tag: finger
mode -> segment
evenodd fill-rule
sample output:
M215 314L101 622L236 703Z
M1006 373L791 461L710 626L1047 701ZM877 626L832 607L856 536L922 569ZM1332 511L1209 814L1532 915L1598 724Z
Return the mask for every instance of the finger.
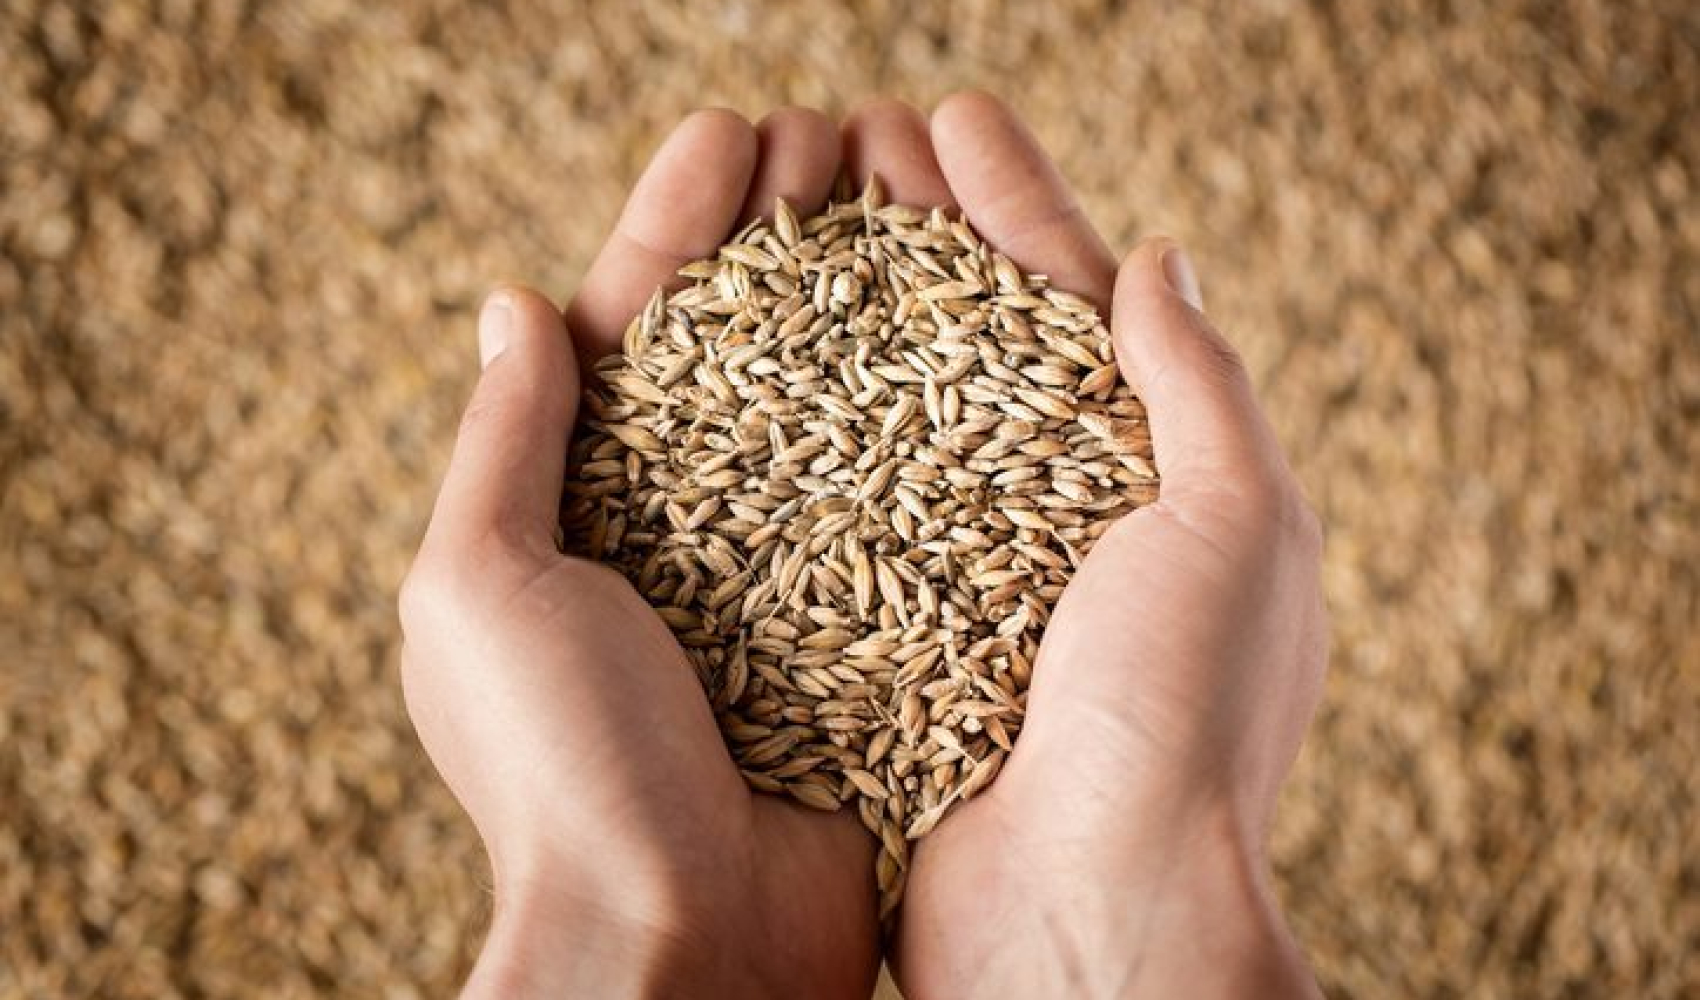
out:
M1219 492L1224 485L1266 486L1279 482L1285 469L1274 434L1256 401L1253 387L1238 354L1200 311L1202 301L1197 280L1189 259L1175 242L1161 238L1143 241L1124 261L1115 284L1112 325L1115 355L1124 377L1146 403L1164 499L1171 502L1195 490Z
M488 298L478 318L480 357L484 368L468 406L427 534L427 547L457 550L492 539L541 553L553 553L566 452L579 397L580 379L570 340L558 309L542 295L523 288L502 288Z
M1115 259L1085 217L1060 172L1019 118L1002 102L985 92L965 91L946 98L934 112L931 124L933 147L954 195L973 227L1024 270L1047 274L1055 287L1086 296L1103 309L1108 306L1116 274Z
M814 214L823 206L830 193L839 168L841 147L838 129L832 121L818 111L797 107L786 107L772 112L757 125L759 153L755 170L739 219L740 224L761 216L771 217L776 199L783 198L803 217Z
M866 185L869 175L877 175L888 202L924 207L940 206L954 209L956 202L935 157L925 119L912 106L893 99L883 98L860 105L846 120L843 127L843 152L847 174L857 191Z
M591 265L565 314L582 353L591 360L619 348L624 329L659 286L674 284L679 266L712 254L730 234L749 187L757 156L757 134L742 117L726 109L709 109L689 115L663 143L636 184L609 239Z

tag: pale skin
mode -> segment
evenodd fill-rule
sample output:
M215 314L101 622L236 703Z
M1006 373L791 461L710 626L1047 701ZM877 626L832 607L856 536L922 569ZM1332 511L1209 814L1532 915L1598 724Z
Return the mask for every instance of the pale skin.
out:
M626 321L681 263L710 254L738 226L785 196L803 216L820 207L841 168L857 183L876 172L893 201L956 208L1019 265L1094 299L1109 314L1120 370L1150 407L1162 499L1114 524L1065 592L1042 642L1024 732L1008 764L990 790L953 811L918 849L889 957L910 1000L953 997L1319 996L1270 891L1264 845L1275 802L1320 693L1328 632L1318 577L1320 533L1232 349L1205 317L1194 272L1172 241L1147 240L1117 264L1028 130L995 98L969 92L946 99L929 118L894 100L864 105L840 127L812 110L782 109L753 126L728 111L689 116L661 146L564 315L538 293L509 287L492 294L478 322L482 372L418 559L402 590L404 691L424 745L477 826L492 860L496 916L465 997L868 997L882 954L871 873L874 845L850 811L831 816L746 790L724 749L697 681L663 623L613 571L555 552L552 531L584 364L616 348Z

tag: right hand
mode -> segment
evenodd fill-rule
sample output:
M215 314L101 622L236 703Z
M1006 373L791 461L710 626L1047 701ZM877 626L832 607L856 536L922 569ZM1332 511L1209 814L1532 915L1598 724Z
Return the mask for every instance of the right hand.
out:
M658 152L564 319L546 298L515 288L494 295L479 321L483 368L423 544L402 594L404 691L421 740L477 827L491 858L496 913L467 996L868 997L879 959L870 841L851 811L828 815L747 788L728 754L697 676L663 621L628 582L609 568L557 552L553 538L583 366L616 348L625 321L686 261L711 254L739 226L783 195L807 214L823 204L839 164L839 137L830 120L793 108L770 115L758 128L723 110L688 117Z
M898 201L909 191L945 190L985 238L1023 267L1108 306L1118 364L1147 405L1162 487L1159 501L1126 515L1098 542L1055 608L1040 650L1023 732L1000 777L985 793L957 807L916 850L899 932L896 969L907 997L1316 995L1316 987L1286 931L1269 887L1264 843L1278 792L1317 701L1325 668L1328 627L1319 582L1321 536L1235 352L1204 316L1196 280L1179 248L1164 239L1143 243L1117 268L1048 160L1010 110L988 95L968 93L944 101L909 156L881 167Z

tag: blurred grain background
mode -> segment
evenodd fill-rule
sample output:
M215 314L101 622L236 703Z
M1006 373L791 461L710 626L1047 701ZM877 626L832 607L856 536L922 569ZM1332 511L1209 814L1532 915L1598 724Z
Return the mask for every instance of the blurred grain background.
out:
M1193 247L1213 313L1241 346L1330 534L1326 580L1338 634L1327 698L1274 832L1279 887L1322 978L1335 996L1682 997L1700 992L1700 644L1696 644L1700 423L1700 9L1688 2L1213 4L1197 8L1100 2L808 3L364 4L349 0L77 4L3 0L0 25L0 997L448 996L466 971L488 914L486 875L473 832L418 751L398 698L393 592L420 532L475 365L471 314L483 290L509 276L569 293L650 148L683 111L719 102L756 116L785 101L841 110L878 91L925 103L962 84L990 85L1030 116L1114 244L1166 230Z

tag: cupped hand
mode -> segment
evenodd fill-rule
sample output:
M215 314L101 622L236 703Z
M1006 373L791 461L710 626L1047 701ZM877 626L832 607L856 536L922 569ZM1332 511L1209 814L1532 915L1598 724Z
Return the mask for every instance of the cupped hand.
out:
M1312 995L1315 987L1272 899L1266 872L1265 837L1276 796L1318 698L1326 658L1327 624L1319 586L1320 534L1234 351L1204 316L1197 279L1179 247L1161 240L1143 243L1118 266L1027 129L996 99L969 92L944 101L927 127L913 110L888 104L871 109L900 147L852 168L878 170L897 198L955 203L982 235L1020 265L1107 308L1119 368L1148 405L1161 499L1120 519L1096 545L1066 590L1042 638L1022 734L1002 773L988 791L959 807L917 848L897 938L897 972L909 1000L939 997Z
M478 828L491 858L496 905L492 928L466 996L868 997L878 962L871 842L850 812L830 816L747 790L723 745L699 682L667 627L624 579L605 567L558 553L553 540L567 449L585 365L616 348L625 324L682 263L711 254L742 222L784 197L809 212L824 202L840 165L840 142L833 124L813 112L787 108L754 127L730 112L703 112L686 119L658 151L563 318L541 295L510 287L492 295L478 319L482 374L466 414L429 529L402 593L404 687L409 709L426 749Z

